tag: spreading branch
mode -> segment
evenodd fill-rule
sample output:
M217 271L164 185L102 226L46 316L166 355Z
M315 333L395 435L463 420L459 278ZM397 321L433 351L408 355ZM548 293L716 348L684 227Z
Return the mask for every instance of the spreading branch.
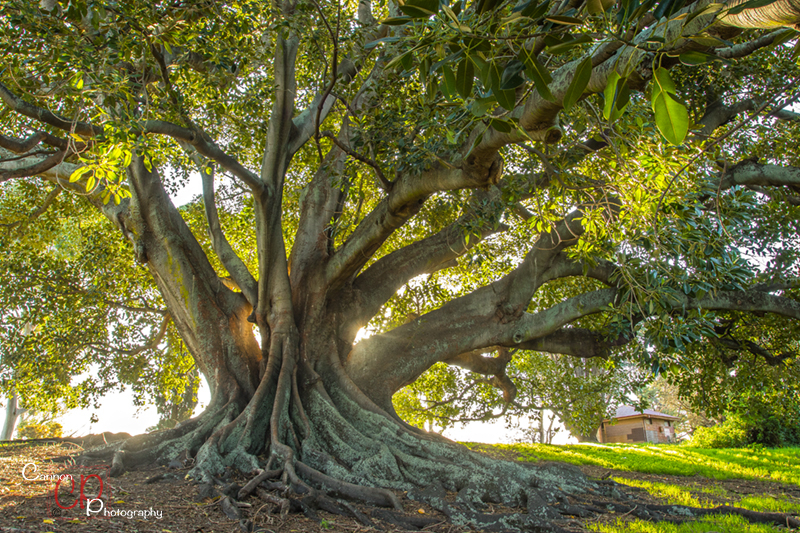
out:
M471 188L485 187L498 183L502 173L503 162L499 158L487 166L479 165L476 160L467 160L458 168L451 168L441 163L437 163L429 170L418 175L404 175L395 181L390 192L362 221L339 250L334 255L327 266L326 277L330 286L335 287L356 274L393 232L404 224L419 211L427 198L435 192Z
M209 232L213 249L226 269L237 284L250 304L255 307L257 300L257 283L247 267L232 247L222 231L215 199L213 166L200 167L203 185L203 197Z

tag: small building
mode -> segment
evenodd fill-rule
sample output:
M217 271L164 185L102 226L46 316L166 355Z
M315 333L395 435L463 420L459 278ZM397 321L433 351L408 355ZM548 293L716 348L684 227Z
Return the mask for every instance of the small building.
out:
M611 420L604 420L597 434L598 442L603 443L634 443L639 442L662 443L669 443L677 441L675 427L678 417L672 416L645 408L644 412L638 411L631 406L620 406Z

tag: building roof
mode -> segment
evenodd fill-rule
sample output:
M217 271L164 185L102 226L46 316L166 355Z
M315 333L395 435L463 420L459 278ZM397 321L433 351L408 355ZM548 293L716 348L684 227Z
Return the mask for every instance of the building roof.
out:
M633 406L624 405L618 407L615 414L614 419L621 419L635 417L641 417L645 416L648 417L668 419L677 421L678 417L670 415L649 409L645 409L644 412L638 411Z

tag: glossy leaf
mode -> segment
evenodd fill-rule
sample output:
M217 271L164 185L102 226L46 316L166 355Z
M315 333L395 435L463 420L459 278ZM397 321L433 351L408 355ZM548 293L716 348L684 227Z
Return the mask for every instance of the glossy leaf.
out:
M688 132L689 119L686 107L675 99L672 94L664 91L658 91L653 97L652 105L658 129L667 140L674 145L680 145L684 140Z
M458 93L461 97L466 99L472 94L472 90L474 79L474 67L472 62L465 56L459 63L455 78L455 85Z
M564 109L567 111L572 108L582 95L588 84L591 78L592 66L591 57L583 60L577 67L570 83L565 92L562 103Z

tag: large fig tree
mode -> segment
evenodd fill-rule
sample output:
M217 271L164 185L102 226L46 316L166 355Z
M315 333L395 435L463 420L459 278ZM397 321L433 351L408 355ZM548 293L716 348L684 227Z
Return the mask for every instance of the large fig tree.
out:
M172 322L211 387L212 399L204 414L175 428L130 440L112 449L115 474L138 463L190 452L196 478L211 479L227 466L279 476L293 490L399 507L396 489L432 503L457 520L488 524L493 520L477 512L482 500L528 506L528 518L494 517L497 527L543 524L560 515L554 505L591 484L571 470L546 467L530 469L488 459L405 423L393 412L392 395L440 361L490 377L512 402L515 390L504 369L518 348L581 357L607 356L616 346L641 345L637 358L655 370L680 368L684 345L715 333L714 324L737 312L800 319L793 279L798 263L771 270L743 253L759 212L793 222L762 234L762 253L776 257L795 244L797 192L796 116L790 108L799 83L792 52L800 10L796 0L717 3L674 0L455 1L355 2L308 0L205 2L178 1L4 0L0 14L2 123L0 180L5 186L19 180L78 193L102 212L130 244L132 255L154 277ZM206 227L189 224L191 210L177 210L169 194L192 174L200 174ZM233 183L226 198L214 191L222 176ZM441 489L462 491L456 503L447 503ZM376 333L356 343L361 328ZM779 363L790 356L767 353Z

